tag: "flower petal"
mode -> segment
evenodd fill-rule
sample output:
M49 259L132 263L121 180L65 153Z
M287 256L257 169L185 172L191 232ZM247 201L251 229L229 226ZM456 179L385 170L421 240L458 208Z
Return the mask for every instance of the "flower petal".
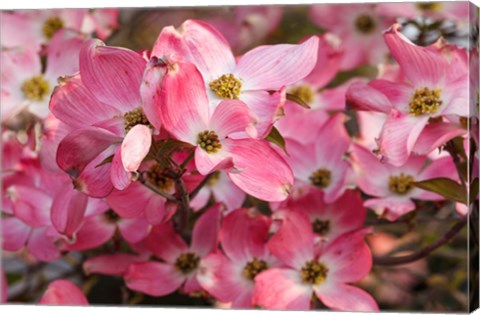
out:
M223 100L216 108L211 118L209 128L217 133L218 139L222 139L233 133L246 131L247 127L253 123L254 119L250 110L242 101L234 100Z
M88 197L84 194L73 189L73 187L67 186L57 192L53 201L51 211L51 217L52 223L58 232L70 238L72 237L82 224L88 201Z
M2 218L1 224L2 240L2 248L7 251L16 251L21 249L25 245L28 238L30 234L31 227L27 225L20 220L15 217L8 217L6 218Z
M124 219L120 220L117 224L119 229L122 236L127 242L132 243L136 243L146 238L149 233L151 228L150 225L144 217L140 215L140 217L129 219Z
M172 225L164 223L156 226L153 228L150 234L144 242L145 242L146 247L158 257L162 259L173 265L180 254L188 251L188 247L183 239L176 232Z
M85 295L76 285L71 282L67 280L56 280L50 283L41 299L40 298L39 304L48 305L89 305L88 301Z
M348 103L358 110L362 110L378 112L388 113L392 107L392 105L388 98L382 93L373 87L369 85L362 82L353 82L349 87L346 93L346 98Z
M463 135L467 132L465 129L461 128L456 125L451 123L441 122L431 123L426 126L418 138L413 149L414 152L419 155L426 155L455 137Z
M122 147L118 146L115 151L111 165L110 174L110 178L113 185L116 189L121 190L125 189L129 186L131 182L133 177L131 172L126 171L124 167L122 161L121 152L121 148Z
M121 253L114 254L106 254L90 258L83 263L83 270L86 275L94 274L113 275L122 275L126 273L130 264L137 262L142 260L142 257L136 255Z
M388 197L384 198L375 198L369 199L364 202L364 206L371 209L376 213L381 216L391 221L395 221L397 219L401 216L415 209L415 204L408 198L403 198Z
M121 160L125 171L129 172L133 172L137 171L139 167L143 160L149 152L152 141L152 134L151 129L144 125L139 124L135 126L128 132L123 141L121 147Z
M127 272L124 277L126 285L129 289L154 296L163 296L172 293L180 288L185 279L173 266L162 263L154 262L144 262L142 263L135 263L130 265Z
M221 203L217 203L209 208L197 221L194 226L192 234L192 238L191 249L201 257L205 256L211 252L217 247L218 239L218 233L220 228L220 224L221 210L223 210L223 206Z
M365 291L356 287L341 283L340 283L329 286L328 290L319 291L315 290L318 297L326 306L332 309L345 311L358 312L374 312L379 311L378 305L371 295Z

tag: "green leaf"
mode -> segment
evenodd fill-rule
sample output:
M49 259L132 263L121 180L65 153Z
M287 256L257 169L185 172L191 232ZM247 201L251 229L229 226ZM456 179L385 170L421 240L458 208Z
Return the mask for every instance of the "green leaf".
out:
M281 148L288 154L286 147L285 140L278 130L274 127L273 126L270 132L265 139L270 142L275 144Z
M289 100L296 103L301 106L308 109L312 108L304 101L304 100L297 96L293 94L287 93L286 92L286 96L287 100Z
M110 155L97 165L94 167L96 168L101 166L112 162L113 160L114 155Z
M12 285L17 282L21 280L22 280L24 275L20 273L6 273L6 276L8 285Z
M413 185L424 190L430 191L438 194L445 197L447 199L467 204L467 191L459 184L455 181L448 178L436 178L413 183L415 184Z

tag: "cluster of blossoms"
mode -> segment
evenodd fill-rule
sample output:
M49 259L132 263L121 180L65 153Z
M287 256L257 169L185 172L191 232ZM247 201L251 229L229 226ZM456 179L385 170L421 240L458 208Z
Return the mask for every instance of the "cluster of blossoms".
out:
M452 185L469 185L469 177L457 172L460 161L466 163L470 148L468 128L478 124L469 109L469 51L440 40L429 46L417 46L403 35L387 7L364 5L342 7L342 20L338 20L337 5L311 7L312 19L330 32L306 37L297 44L262 45L235 57L231 48L244 49L273 30L281 17L280 9L241 9L225 30L228 40L213 25L222 28L224 21L187 20L179 27L164 27L151 50L137 52L90 38L93 32L104 41L116 26L118 12L111 10L88 10L2 13L2 55L1 95L3 132L2 187L2 244L5 251L19 253L28 261L52 262L77 251L82 254L84 275L101 274L121 278L128 290L155 297L164 296L177 291L235 308L302 309L323 307L352 311L378 311L377 301L357 283L371 273L373 258L366 237L375 232L366 222L367 208L391 222L419 208L419 201L448 202L441 190L416 185L440 178ZM52 281L39 303L87 305L84 293L68 280ZM371 81L357 78L332 87L331 82L339 72L370 63L381 63L378 77ZM14 131L27 111L39 122L22 133ZM12 37L11 27L33 30L19 37ZM2 301L6 300L7 283L2 270ZM457 199L460 216L469 203ZM348 124L355 119L359 129L353 132ZM251 39L258 27L265 32ZM423 8L426 13L437 9ZM385 57L390 54L395 63Z

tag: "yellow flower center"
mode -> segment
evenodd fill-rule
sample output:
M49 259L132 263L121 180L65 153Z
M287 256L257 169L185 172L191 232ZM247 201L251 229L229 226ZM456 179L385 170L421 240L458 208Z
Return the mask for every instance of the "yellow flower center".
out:
M327 169L323 168L320 168L312 174L309 178L311 182L311 184L320 188L325 188L329 186L331 181L331 171Z
M209 86L212 91L216 93L217 96L223 99L238 99L241 91L242 83L232 74L225 74L217 79L210 82Z
M323 220L315 219L313 223L312 222L313 231L318 234L322 236L325 236L330 230L330 221L328 220Z
M306 85L300 85L290 89L289 93L292 94L296 96L308 104L312 102L314 97L314 92L310 86Z
M246 278L251 280L253 281L256 276L263 271L269 268L266 262L262 260L260 260L255 257L252 261L248 262L245 266L242 273Z
M207 182L208 187L209 186L213 186L218 182L220 175L220 171L215 171L215 172L211 174Z
M197 269L200 259L200 257L199 257L193 253L185 253L180 255L177 259L175 263L175 267L176 269L184 274L188 274Z
M167 175L165 171L160 165L156 164L155 164L150 167L148 172L147 173L147 179L151 184L155 186L159 189L163 191L168 191L172 186L173 188L174 183L173 179L168 176Z
M204 150L208 153L216 153L222 146L219 139L217 134L213 131L210 131L206 130L204 131L199 133L198 136L197 144Z
M428 2L424 3L417 3L416 5L418 9L425 11L439 11L443 8L442 7L441 3L431 2Z
M444 102L440 99L441 94L441 90L437 89L430 90L429 88L425 87L426 88L417 89L414 94L409 104L409 112L414 116L418 116L432 114L436 113L439 108Z
M396 176L390 176L389 181L389 190L395 193L400 194L405 194L407 193L414 188L413 184L415 181L413 177L409 175L405 175L404 173L400 173L400 175Z
M329 270L323 263L315 260L307 262L300 272L302 279L304 283L309 284L319 285L325 281Z
M55 34L57 32L64 27L64 24L63 20L58 17L50 17L52 18L47 19L44 24L42 30L44 35L47 39L51 39Z
M25 81L24 82L21 87L21 90L26 98L32 101L44 101L46 96L50 93L50 87L48 81L45 80L42 75L39 75Z
M358 31L365 34L371 33L375 28L376 24L373 18L369 15L364 14L357 17L355 21L355 25Z
M123 115L125 132L127 132L136 125L141 124L151 127L151 125L145 115L142 109L140 107L126 113Z

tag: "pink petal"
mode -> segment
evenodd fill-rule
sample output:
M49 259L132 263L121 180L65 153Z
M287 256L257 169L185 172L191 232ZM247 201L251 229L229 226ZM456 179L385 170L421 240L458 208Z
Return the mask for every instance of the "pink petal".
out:
M58 119L74 128L82 128L89 125L92 125L97 122L120 114L119 110L109 105L100 102L88 88L83 84L79 74L65 80L58 86L54 89L50 102L50 110Z
M435 160L426 166L420 173L416 180L419 181L435 178L449 178L458 181L458 177L456 169L452 159L450 156L446 156ZM442 196L434 193L419 189L415 189L412 193L411 197L416 199L427 200L443 200L446 199Z
M296 270L286 269L271 269L263 272L255 278L255 285L253 297L253 304L267 309L290 310L309 310L312 291L311 287L304 285L300 277L300 272Z
M35 51L39 50L42 40L43 39L36 34L35 29L36 25L34 20L18 12L8 12L4 11L0 13L0 36L2 39L2 47L6 47L10 48L17 47L28 47ZM22 30L22 32L18 32L15 30Z
M2 218L1 224L2 240L2 248L7 251L16 251L21 249L25 244L30 234L31 227L27 225L20 220L15 217L9 217L5 218Z
M281 226L277 233L271 237L268 243L268 247L271 253L290 267L300 270L308 260L312 260L314 255L313 250L313 240L314 236L312 230L311 223L305 215L295 212L288 212L288 214L283 218Z
M128 132L123 141L121 147L121 158L124 169L129 172L133 172L137 171L139 167L143 160L149 152L152 140L152 134L151 129L144 125L139 124L135 126Z
M211 118L209 128L215 131L220 139L222 139L235 132L244 132L250 124L252 124L254 119L248 107L243 102L236 100L223 100L216 108Z
M364 240L365 235L370 232L370 228L365 228L344 234L328 245L327 247L319 259L327 264L329 268L328 277L331 277L340 282L357 282L366 276L370 271L372 267L372 255L368 246Z
M144 240L146 247L158 257L162 259L171 264L174 264L179 255L183 253L188 251L188 247L183 239L176 232L172 225L167 223L155 226L148 237L148 238Z
M321 291L315 290L318 297L326 306L332 309L337 310L357 312L372 312L379 311L378 305L371 295L365 291L356 287L341 283L333 284L326 289Z
M161 112L160 94L162 82L167 70L167 66L157 59L151 58L150 62L147 64L140 88L140 91L143 103L142 109L143 109L145 115L150 123L156 130L160 130L161 126L160 110Z
M337 42L340 40L334 35L328 33L318 37L319 39L319 45L317 57L317 62L314 68L311 72L304 80L313 84L317 87L323 87L329 83L332 80L339 70L343 53L338 47Z
M369 199L364 202L364 206L371 209L383 217L391 221L395 221L397 219L401 216L415 209L415 205L409 198L405 198L385 197L387 198Z
M318 37L312 37L300 45L294 45L286 44L267 46L260 46L248 52L239 59L237 69L234 74L245 82L241 89L246 91L251 90L278 90L283 86L292 84L304 78L311 72L314 67L316 62L319 42Z
M83 268L84 272L88 275L92 274L115 275L122 275L126 273L130 264L134 263L142 260L142 257L136 255L120 253L114 254L106 254L90 258L83 263Z
M60 142L57 152L57 162L60 168L73 177L77 177L89 163L103 151L116 142L121 140L121 138L106 130L96 127L88 127L86 128L73 131Z
M142 263L135 263L130 265L127 272L124 277L127 287L132 290L155 296L163 296L172 293L178 289L185 280L183 276L173 267L175 266L154 262L146 262Z
M14 215L32 227L46 226L51 224L50 217L50 211L52 203L52 197L48 195L42 190L32 187L17 185L9 188L11 194L14 194Z
M199 283L197 278L196 273L192 273L187 279L182 289L182 293L188 294L195 293L202 291L202 288Z
M116 225L111 223L107 221L103 214L100 215L92 216L85 219L84 223L77 233L75 242L71 244L67 244L66 248L69 250L81 251L95 248L107 242L111 239L114 234L116 229Z
M46 235L46 228L37 228L33 229L30 235L27 246L30 253L37 259L41 261L48 262L56 260L61 256L59 251L54 243L54 239Z
M392 105L388 98L382 93L373 87L362 82L353 82L349 87L346 93L347 102L355 108L359 110L371 110L371 111L388 113L392 107Z
M105 197L112 191L113 187L110 177L111 169L111 164L109 163L99 166L104 160L114 154L114 147L110 147L101 153L89 163L85 167L77 178L74 179L74 184L76 189L92 197L99 198Z
M127 242L132 243L136 243L146 238L149 233L151 228L150 225L142 215L141 217L129 219L123 219L118 222L118 227L122 236Z
M39 304L48 305L89 305L88 301L85 295L76 285L71 282L67 280L57 280L51 283L50 283L41 299L40 298Z
M431 123L426 126L418 138L413 149L414 152L419 155L426 155L455 137L460 136L466 133L466 130L451 123L439 122L437 123Z
M195 165L198 171L202 175L206 175L211 173L217 170L226 169L230 169L233 165L232 159L230 151L231 143L226 141L221 141L222 148L215 152L208 153L199 146L195 150Z
M408 40L404 35L399 32L400 26L399 24L394 24L385 34L384 32L385 41L390 50L391 54L400 65L404 74L414 85L427 86L441 84L446 76L446 72L449 68L446 59L439 53L437 53L425 47L417 46Z
M141 55L124 48L106 46L99 40L91 39L83 47L80 53L80 71L84 85L95 95L98 100L119 109L123 112L135 109L141 104L140 91L141 82L146 62Z
M233 157L234 167L240 171L228 173L229 177L239 188L257 198L267 201L283 201L288 195L293 182L293 175L291 169L285 161L267 142L262 140L245 139L243 140L231 140L231 153ZM269 163L264 164L264 157L269 156Z
M248 209L242 208L233 211L224 218L220 234L220 238L223 250L228 257L232 260L239 263L246 263L254 257L264 257L267 251L266 244L270 226L270 220L261 214L253 208Z
M47 67L44 75L52 80L57 80L58 77L68 75L73 75L79 71L79 56L80 50L83 45L84 41L79 33L67 29L63 29L58 31L51 40L47 48Z
M414 88L408 84L380 79L370 81L369 85L373 88L382 93L386 96L393 106L393 107L402 112L407 113L409 112L409 103L414 93Z
M429 116L416 118L408 114L402 114L393 109L385 123L380 138L380 152L386 162L395 166L401 166L407 161L420 134L428 122Z
M160 100L161 107L160 111L160 115L163 127L178 139L192 144L196 144L198 139L198 133L207 130L209 118L209 105L204 82L200 73L193 64L185 63L177 63L169 66L168 71L164 77L161 89Z
M356 175L356 182L360 189L367 194L374 196L386 196L390 194L390 192L387 186L388 178L390 174L389 170L385 164L381 162L374 154L365 148L354 143L351 148L352 152L352 162Z
M73 189L73 187L67 186L57 192L53 201L51 211L51 218L53 225L59 233L71 238L80 227L83 221L83 220L87 205L88 197L84 194Z
M147 188L137 181L131 183L128 188L120 191L119 190L115 190L107 197L107 201L110 207L119 215L123 218L130 218L137 217L142 214L143 214L152 198L163 198Z
M110 178L113 185L116 189L121 190L126 189L130 184L132 180L132 173L125 170L122 161L122 150L120 146L118 146L115 151L113 159L111 163L111 167Z
M245 198L245 193L236 186L232 182L224 172L221 172L218 180L216 184L211 187L212 193L216 200L225 204L227 210L232 210L240 208Z
M196 20L186 20L180 27L178 31L170 29L160 35L152 51L152 55L160 57L174 53L179 45L181 47L179 52L185 51L183 58L187 61L195 64L203 75L206 80L213 80L234 68L235 60L228 43L222 35L212 26L204 22Z
M218 234L220 227L220 222L221 210L223 209L223 205L221 203L217 203L209 208L196 222L193 230L192 239L191 249L201 257L205 256L212 251L217 247L218 238Z

